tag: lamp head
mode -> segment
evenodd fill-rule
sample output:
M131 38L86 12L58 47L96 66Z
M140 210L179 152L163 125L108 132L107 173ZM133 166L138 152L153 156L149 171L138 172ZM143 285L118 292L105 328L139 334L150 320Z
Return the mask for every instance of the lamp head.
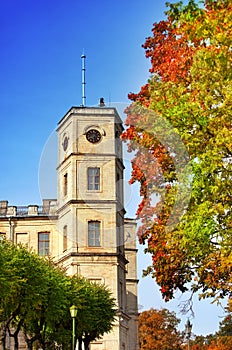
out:
M77 307L74 305L73 304L70 308L70 313L72 318L75 318L77 315Z

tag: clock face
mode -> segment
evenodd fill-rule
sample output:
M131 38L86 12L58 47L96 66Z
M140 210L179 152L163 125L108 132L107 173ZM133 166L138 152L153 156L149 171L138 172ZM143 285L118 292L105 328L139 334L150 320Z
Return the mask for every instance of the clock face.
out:
M98 130L94 129L89 129L91 130L87 131L86 135L86 139L90 142L92 143L96 143L100 141L101 139L101 134Z
M68 147L68 138L66 135L63 141L63 147L64 151L66 151Z

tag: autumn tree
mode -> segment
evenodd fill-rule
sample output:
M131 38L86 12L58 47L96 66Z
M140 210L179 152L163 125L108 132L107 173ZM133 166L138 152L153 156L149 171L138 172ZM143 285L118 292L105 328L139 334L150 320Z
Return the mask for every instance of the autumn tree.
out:
M185 6L181 1L173 4L167 3L166 19L154 24L151 36L147 38L144 46L147 58L151 59L150 79L138 94L130 94L129 98L133 101L127 110L127 128L122 137L128 144L128 149L135 154L132 164L132 172L131 183L138 181L140 185L140 194L142 199L137 212L137 216L141 223L138 233L140 243L146 244L145 252L152 254L152 263L144 273L152 275L160 287L163 298L167 301L174 297L175 290L197 292L202 297L212 297L218 299L232 295L232 214L231 210L232 202L231 184L232 164L232 134L231 130L232 102L232 2L227 0L205 0L204 7L196 1L190 0Z
M232 328L231 305L231 300L229 300L228 305L229 306L225 307L226 314L222 321L219 324L219 330L213 334L205 335L196 335L192 334L190 341L190 346L191 350L228 350L232 349ZM183 347L183 350L188 350L188 346L186 343Z
M226 315L223 320L219 323L219 330L216 334L216 343L218 347L218 349L225 350L227 350L232 349L232 316L231 299L230 299L226 308Z
M190 340L191 348L193 350L207 350L207 341L206 337L202 336L196 336L195 338ZM187 350L188 347L186 343L186 345L184 349L185 350Z
M215 335L213 336L198 336L194 339L190 341L190 346L191 350L231 350L232 347L231 338L227 337L218 337ZM185 344L182 349L184 350L188 350L188 346L189 345ZM200 341L199 338L203 338Z
M182 349L181 346L183 342L183 337L177 329L177 327L180 321L176 316L174 312L171 312L166 309L157 310L152 309L142 312L139 316L139 337L140 349L147 350L175 350Z
M227 315L226 316L220 323L219 327L218 336L232 336L232 315L231 313Z

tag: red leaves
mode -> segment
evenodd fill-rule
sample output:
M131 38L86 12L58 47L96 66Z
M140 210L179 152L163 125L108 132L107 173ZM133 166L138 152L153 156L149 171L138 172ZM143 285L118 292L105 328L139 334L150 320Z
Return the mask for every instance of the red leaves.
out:
M171 245L167 240L169 236L165 232L165 226L162 231L162 226L158 225L157 228L157 234L156 231L152 233L148 240L148 251L152 253L152 259L153 269L152 273L157 283L161 286L160 290L163 298L167 301L173 298L175 289L179 289L183 292L187 290L185 286L186 282L186 278L187 264L185 265L182 263L186 260L185 257L184 251L181 251L178 246Z
M132 180L131 178L130 183L134 183L135 181L139 181L141 184L141 182L145 181L145 177L143 172L139 166L135 163L132 163Z
M139 205L136 213L137 217L139 217L141 213L144 208L145 203L145 199L143 198Z
M162 295L166 295L165 294L169 288L162 286L160 290L162 294Z
M150 101L150 97L149 84L145 84L147 85L142 86L140 92L138 94L132 93L128 94L128 98L133 101L138 101L143 105L147 107L149 107Z
M121 135L121 139L124 140L131 140L135 138L137 134L137 132L134 126L133 125L131 126L124 131Z
M170 20L166 20L154 24L152 31L153 33L153 37L148 37L143 47L146 53L146 57L151 59L152 66L150 70L151 73L155 73L159 75L163 81L169 81L176 82L186 80L188 81L189 71L192 63L193 55L196 49L194 46L190 46L188 40L188 36L182 32L180 27L176 28Z

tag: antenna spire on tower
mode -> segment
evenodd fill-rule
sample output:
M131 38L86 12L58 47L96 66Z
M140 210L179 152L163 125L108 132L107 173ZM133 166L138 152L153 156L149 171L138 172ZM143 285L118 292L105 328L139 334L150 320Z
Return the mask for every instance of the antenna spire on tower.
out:
M82 106L85 107L86 105L85 87L86 86L85 77L85 70L86 72L85 66L85 62L86 56L83 50L83 53L81 57L82 61Z

